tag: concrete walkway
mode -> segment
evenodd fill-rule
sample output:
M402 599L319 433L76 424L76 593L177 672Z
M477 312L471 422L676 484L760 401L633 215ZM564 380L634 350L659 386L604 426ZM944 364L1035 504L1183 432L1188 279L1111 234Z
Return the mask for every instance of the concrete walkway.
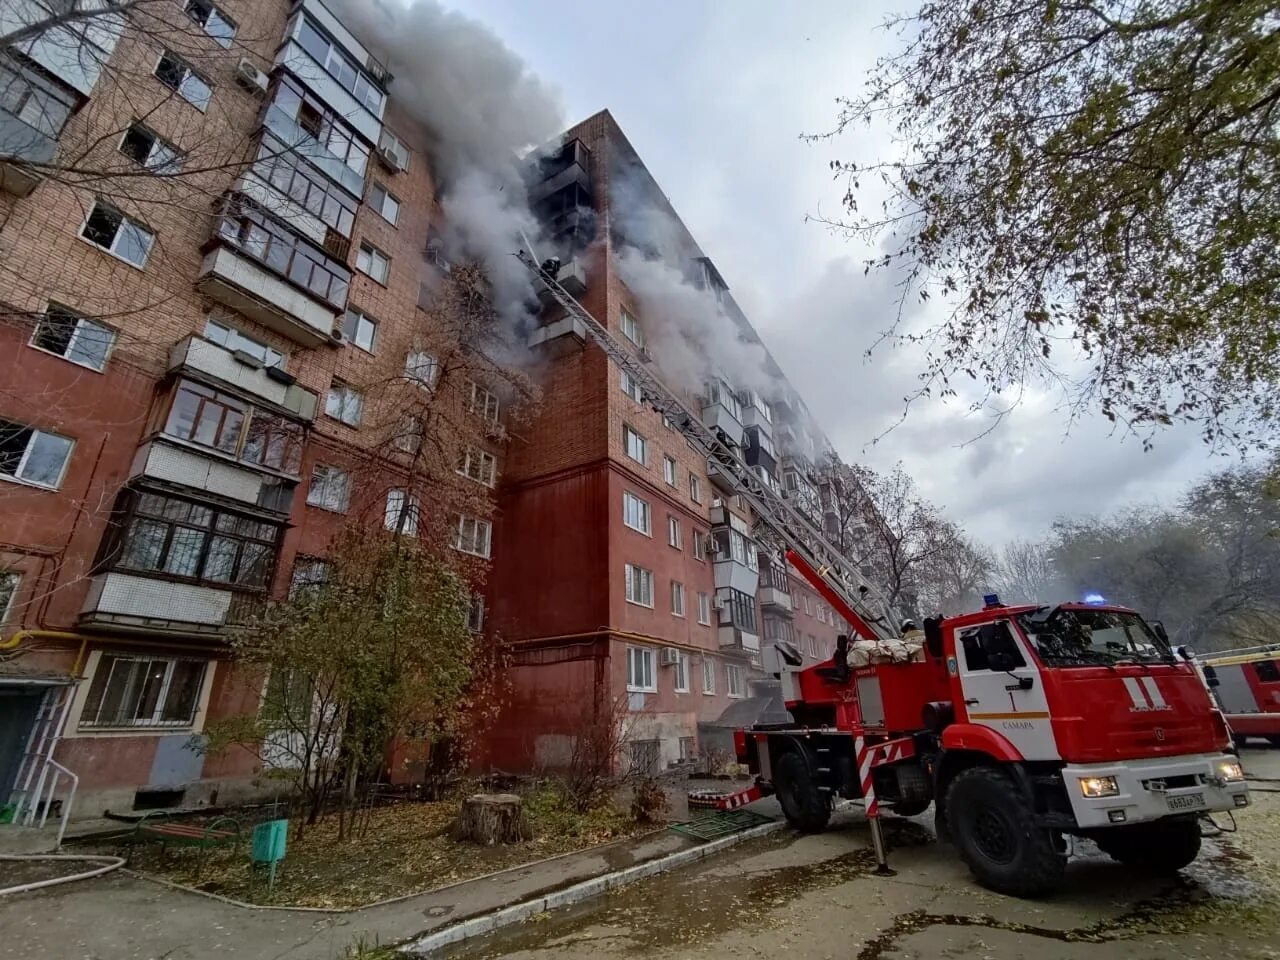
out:
M667 831L641 840L619 843L496 874L396 902L345 913L248 909L118 872L102 878L0 899L0 958L7 960L149 960L334 960L355 943L392 943L583 880L672 853L696 844L676 834Z

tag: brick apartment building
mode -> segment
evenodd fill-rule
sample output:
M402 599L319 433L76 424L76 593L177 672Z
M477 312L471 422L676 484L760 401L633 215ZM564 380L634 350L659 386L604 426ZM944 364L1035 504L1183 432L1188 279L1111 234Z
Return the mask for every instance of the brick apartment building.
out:
M210 721L257 711L267 679L233 662L228 631L269 597L286 602L292 585L323 579L325 550L341 525L354 519L379 527L431 510L404 492L404 460L382 453L365 387L394 372L447 393L469 416L493 423L484 443L466 451L463 478L494 489L492 514L450 518L454 548L489 567L484 599L472 603L471 626L512 643L513 705L491 732L484 762L495 769L526 770L564 763L587 710L625 700L632 760L655 770L692 756L753 701L769 641L792 638L810 657L826 656L840 627L834 614L751 539L751 517L572 322L547 309L525 344L545 398L535 420L507 434L503 390L479 376L440 376L445 345L429 311L432 286L446 270L426 131L398 105L391 76L320 0L183 0L145 32L108 16L59 26L7 49L0 60L0 756L0 804L68 791L69 772L79 778L74 816L236 800L255 791L260 764L246 753L206 756L188 747ZM531 198L566 266L560 277L593 313L640 351L648 318L616 271L609 178L643 166L608 112L575 127L530 170ZM689 393L702 415L740 441L753 464L816 517L822 511L808 469L826 441L805 435L803 402L774 369L779 385L771 404L725 381ZM691 263L752 337L714 268L686 234ZM166 201L167 179L184 166L202 198ZM33 3L4 4L0 36L34 19ZM94 166L133 177L124 195L77 171ZM74 149L79 159L57 175L41 168Z

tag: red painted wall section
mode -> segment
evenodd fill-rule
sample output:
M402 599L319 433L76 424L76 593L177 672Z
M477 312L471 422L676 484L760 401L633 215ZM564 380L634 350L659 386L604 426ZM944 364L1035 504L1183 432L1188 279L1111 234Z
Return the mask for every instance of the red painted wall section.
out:
M251 716L257 713L259 698L265 682L265 674L258 668L229 661L216 662L206 720L206 724L237 716ZM259 771L260 763L256 755L241 747L230 747L223 751L206 756L202 773L206 778L247 776Z

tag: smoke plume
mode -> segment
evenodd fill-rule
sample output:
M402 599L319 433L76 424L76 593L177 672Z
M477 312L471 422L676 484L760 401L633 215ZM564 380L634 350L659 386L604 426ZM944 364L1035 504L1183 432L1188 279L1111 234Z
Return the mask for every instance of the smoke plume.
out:
M446 218L445 245L451 258L482 261L492 284L495 306L506 316L521 319L534 294L532 278L512 254L526 245L523 234L536 241L538 226L530 210L521 173L520 156L564 129L563 113L557 95L489 28L461 13L445 9L434 0L328 0L338 15L374 56L385 63L394 77L390 97L428 130L433 171L441 185L440 202Z

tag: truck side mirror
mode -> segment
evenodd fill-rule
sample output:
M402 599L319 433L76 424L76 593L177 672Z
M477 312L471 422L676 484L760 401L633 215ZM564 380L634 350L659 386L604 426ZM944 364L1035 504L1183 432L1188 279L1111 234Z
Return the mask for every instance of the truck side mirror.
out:
M1157 636L1167 644L1170 644L1169 636L1165 627L1162 622L1158 620L1150 621L1150 625Z
M930 657L936 659L941 659L943 655L943 636L941 627L942 617L933 618L924 618L923 623L924 641L926 649Z

